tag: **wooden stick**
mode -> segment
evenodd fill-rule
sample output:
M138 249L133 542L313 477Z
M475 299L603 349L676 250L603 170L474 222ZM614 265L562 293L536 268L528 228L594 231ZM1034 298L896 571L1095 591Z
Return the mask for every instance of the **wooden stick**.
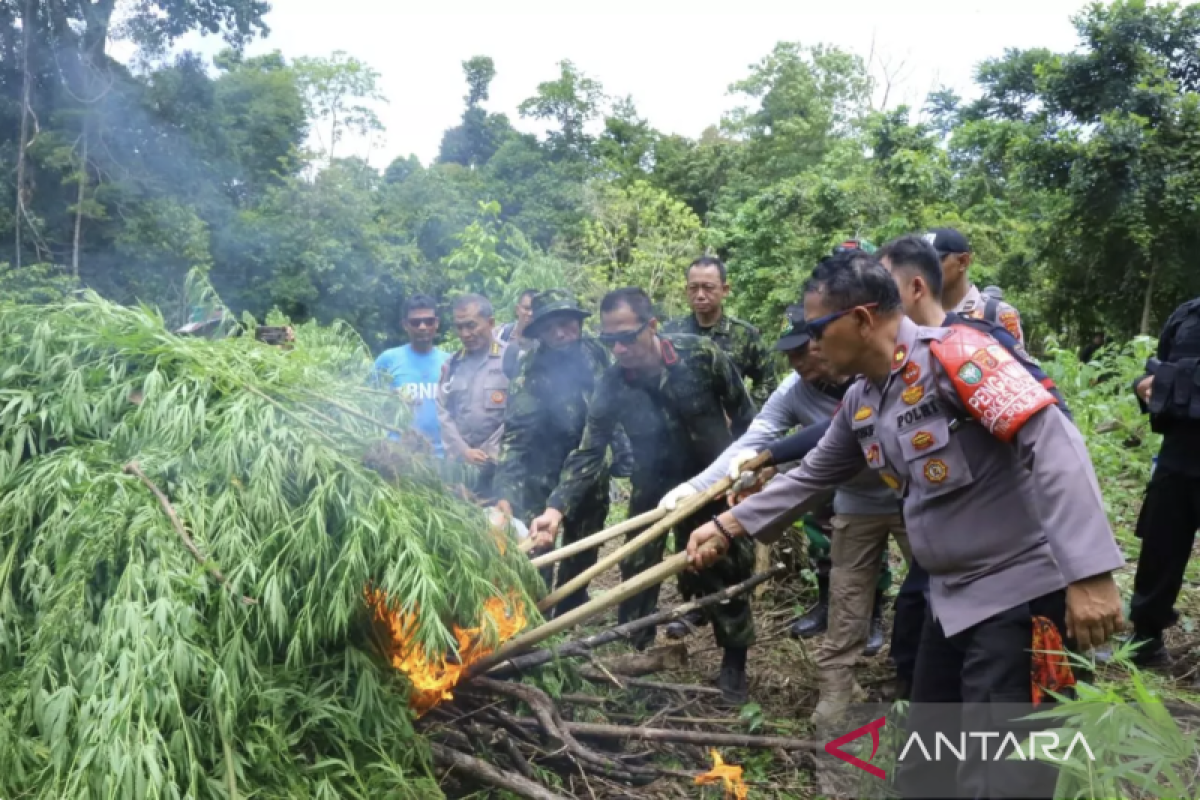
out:
M648 588L664 581L688 568L687 552L681 552L625 582L606 593L537 628L511 639L496 651L472 665L467 677L481 674L512 657L527 651L540 642L605 612L614 606Z
M205 558L187 532L170 501L166 496L144 473L135 461L131 461L124 466L123 472L136 476L153 493L181 540L197 562L208 570L213 577L222 585L231 591L226 578L217 567ZM241 600L245 605L257 605L257 600L242 595Z
M459 770L477 781L506 790L529 800L569 800L568 797L552 792L541 785L522 776L502 771L481 760L435 742L429 742L434 760L446 767Z
M631 677L621 679L622 686L683 694L722 695L721 690L715 687L692 684L678 684L653 681ZM611 685L611 680L597 671L582 669L578 672L584 679L594 683L601 683Z
M491 671L491 676L503 676L515 671L527 670L551 662L556 658L582 655L605 644L627 638L632 634L643 629L671 622L699 609L717 605L752 589L785 572L787 568L781 563L738 584L671 609L628 622L584 638L562 644L552 649L545 649L515 658Z
M573 543L536 558L532 560L532 566L540 567L555 563L602 544L616 537L652 524L662 519L668 513L663 509L657 508L628 519L623 522Z
M647 530L610 554L566 584L560 587L538 603L539 611L545 612L566 597L589 584L592 579L606 571L646 545L666 534L674 525L690 516L725 493L734 481L727 477L722 479L703 492L687 498L677 508ZM771 457L769 451L763 451L745 465L744 470L752 471L767 463Z
M824 747L813 741L786 737L764 736L708 731L694 731L610 725L564 721L561 726L568 732L579 736L623 740L634 740L682 743L710 746L757 748L779 748L790 751L815 751ZM522 725L536 728L539 724L537 720L526 718L517 718Z

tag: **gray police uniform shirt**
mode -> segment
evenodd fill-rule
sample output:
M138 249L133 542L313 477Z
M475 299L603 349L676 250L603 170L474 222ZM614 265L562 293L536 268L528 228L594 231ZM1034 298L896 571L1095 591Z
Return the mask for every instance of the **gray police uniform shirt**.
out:
M825 422L833 416L840 401L811 384L806 383L793 371L770 396L743 436L728 448L702 473L688 482L701 493L724 478L735 455L748 449L758 452L797 426L809 426ZM894 493L873 473L866 471L841 487L834 493L834 512L839 514L889 515L899 513L900 504Z
M443 443L448 455L460 458L467 449L479 449L494 459L498 459L505 410L507 406L509 381L502 368L505 346L493 341L489 349L479 354L457 353L446 363L438 393L438 412Z
M906 526L914 557L930 574L930 607L949 637L999 613L1083 579L1120 568L1125 563L1106 516L1100 489L1083 439L1042 386L991 337L969 328L922 328L906 318L901 323L892 371L882 386L861 378L848 392L826 435L799 467L779 477L731 511L740 524L755 538L769 542L812 506L821 493L857 475L866 464L903 498Z

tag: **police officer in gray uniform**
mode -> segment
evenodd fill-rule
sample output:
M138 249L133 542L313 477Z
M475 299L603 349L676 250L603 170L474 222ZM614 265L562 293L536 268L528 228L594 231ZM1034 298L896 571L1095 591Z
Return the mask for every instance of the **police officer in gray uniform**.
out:
M492 485L501 442L503 421L507 405L509 382L502 365L505 346L493 339L494 315L490 302L479 294L467 294L456 299L453 305L454 326L464 347L444 365L438 389L438 414L446 458L464 462L476 468L476 476L469 487L480 499L492 499Z
M767 542L814 504L821 494L870 468L902 498L912 554L930 573L929 603L915 672L909 726L932 742L935 730L958 742L951 725L956 722L964 733L985 730L1028 740L1031 722L1016 722L1053 692L1068 692L1075 681L1068 662L1058 654L1072 637L1084 649L1102 644L1123 622L1120 596L1111 573L1123 565L1084 441L1048 392L994 338L968 327L923 328L905 317L896 283L874 256L853 252L824 261L806 283L804 301L810 331L834 370L863 376L851 388L825 436L798 468L770 482L763 491L694 531L687 548L692 565L702 569L740 535ZM981 753L987 739L966 735L966 759L932 760L911 751L898 769L899 790L904 797L946 796L947 787L957 787L953 797L1052 797L1057 777L1054 767L1033 761L989 760Z

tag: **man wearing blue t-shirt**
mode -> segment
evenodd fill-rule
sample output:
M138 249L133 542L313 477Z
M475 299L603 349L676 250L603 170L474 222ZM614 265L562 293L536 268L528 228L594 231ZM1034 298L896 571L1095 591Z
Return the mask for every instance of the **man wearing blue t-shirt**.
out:
M438 382L443 366L450 355L434 347L433 343L439 327L435 301L427 295L417 294L408 299L404 308L403 326L409 337L410 343L384 352L376 359L373 376L377 380L384 380L382 372L390 376L390 387L398 392L413 408L413 427L429 440L437 457L444 457L436 404Z

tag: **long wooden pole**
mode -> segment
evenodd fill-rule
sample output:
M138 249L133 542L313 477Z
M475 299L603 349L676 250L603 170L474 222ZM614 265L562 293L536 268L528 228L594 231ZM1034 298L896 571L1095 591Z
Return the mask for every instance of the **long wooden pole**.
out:
M705 491L687 498L677 508L647 530L610 554L566 584L558 588L538 603L538 609L544 612L579 589L588 585L590 581L651 542L663 536L676 524L692 515L709 503L721 496L732 486L733 480L726 476ZM744 466L744 471L753 471L767 463L771 457L769 451L763 451Z
M657 508L628 519L623 522L578 541L533 559L531 563L535 568L553 564L602 544L616 537L652 524L662 519L668 512L662 509Z
M538 627L510 640L490 655L472 665L467 677L481 674L501 663L532 648L540 642L600 615L625 600L688 569L687 552L680 552L649 569L620 584L610 591Z

